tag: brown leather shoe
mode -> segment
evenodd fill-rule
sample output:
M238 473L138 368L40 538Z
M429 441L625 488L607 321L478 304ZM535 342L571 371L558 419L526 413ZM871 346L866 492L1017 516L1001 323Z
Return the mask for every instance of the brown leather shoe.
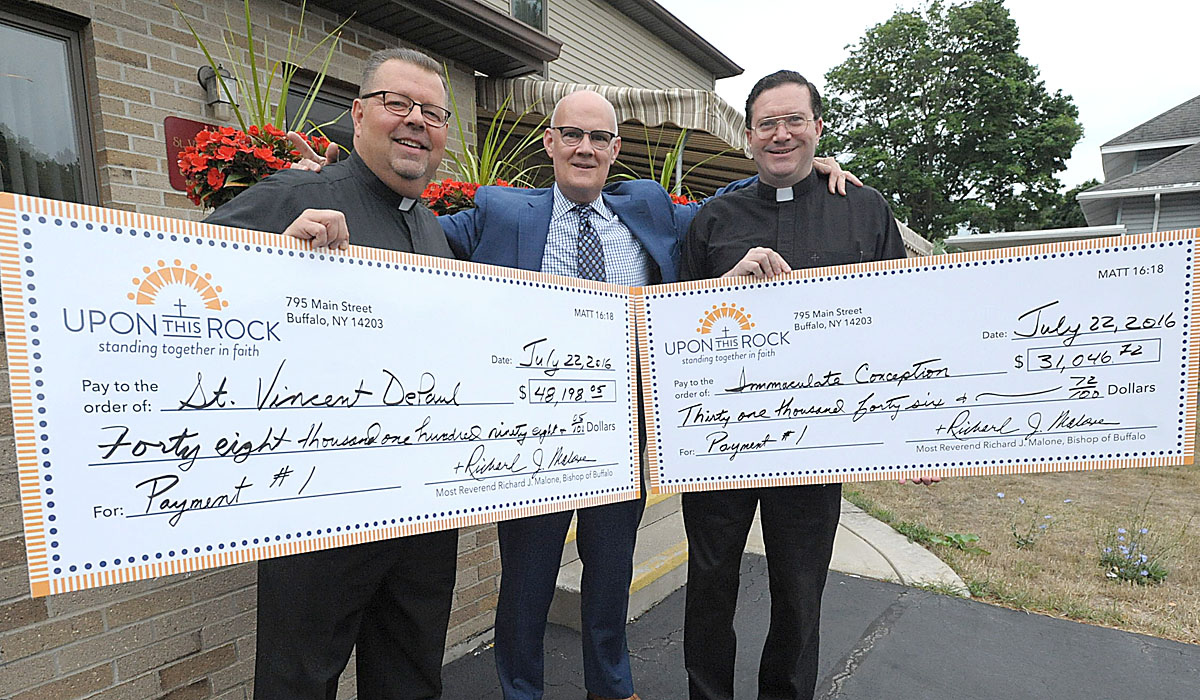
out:
M587 700L640 700L640 697L635 693L628 698L621 699L613 698L604 698L593 693L589 691L587 694Z

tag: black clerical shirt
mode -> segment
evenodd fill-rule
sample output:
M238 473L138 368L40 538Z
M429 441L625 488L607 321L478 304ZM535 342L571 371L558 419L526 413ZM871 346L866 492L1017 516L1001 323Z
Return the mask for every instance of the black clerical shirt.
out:
M205 221L210 223L277 233L282 233L306 208L339 210L345 215L351 244L442 257L453 257L442 229L432 212L420 202L396 193L374 174L356 153L347 158L327 166L317 173L298 170L285 170L274 173L213 212Z
M754 247L768 247L778 252L793 269L798 269L903 258L905 253L898 226L882 194L869 187L848 187L847 196L828 193L827 178L814 172L793 187L781 191L762 182L709 199L693 220L682 251L680 278L684 281L719 277L732 268Z

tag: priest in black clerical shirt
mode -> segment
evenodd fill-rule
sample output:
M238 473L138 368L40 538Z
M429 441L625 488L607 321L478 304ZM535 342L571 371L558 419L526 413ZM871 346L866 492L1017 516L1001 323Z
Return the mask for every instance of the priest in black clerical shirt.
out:
M441 698L441 669L455 583L458 531L444 530L260 560L259 565L254 700L324 700L334 696L351 651L355 651L359 700L405 700ZM441 64L416 50L395 48L375 52L365 61L361 96L352 102L355 155L319 173L286 170L276 173L219 208L206 220L211 223L283 233L313 242L316 247L340 248L348 245L348 226L354 229L358 245L444 257L452 254L434 215L418 199L444 156L450 102Z
M684 638L685 663L689 679L690 700L733 700L735 644L733 628L741 556L756 508L760 508L770 576L771 621L759 668L759 700L807 700L813 697L817 676L820 606L840 512L840 484L684 493L681 504L690 548ZM812 161L823 127L820 98L816 88L797 72L781 71L761 79L752 90L746 104L747 139L759 173L759 183L709 200L693 221L683 249L680 276L684 280L746 275L765 277L795 269L902 258L905 254L898 227L883 196L869 187L851 188L844 197L828 194L825 179L813 170Z

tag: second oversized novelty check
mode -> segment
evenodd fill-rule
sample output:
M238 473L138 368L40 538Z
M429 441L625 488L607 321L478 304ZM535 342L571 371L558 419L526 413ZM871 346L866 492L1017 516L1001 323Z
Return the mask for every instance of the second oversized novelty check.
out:
M356 247L345 255L321 255L294 239L10 195L0 195L0 253L17 448L32 591L40 595L334 546L632 498L639 492L635 399L631 394L632 323L627 288Z
M1191 463L1194 447L1198 347L1193 326L1195 231L1147 235L796 272L784 279L749 285L717 280L648 288L641 300L646 320L642 370L652 380L654 400L648 414L652 491L666 492L878 479L916 475L965 475Z

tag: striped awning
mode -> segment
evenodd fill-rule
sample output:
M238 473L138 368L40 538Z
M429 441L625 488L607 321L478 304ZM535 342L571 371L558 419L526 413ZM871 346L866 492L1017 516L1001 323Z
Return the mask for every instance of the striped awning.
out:
M744 116L712 91L676 88L659 90L560 82L534 79L501 79L479 78L477 82L477 100L479 107L495 113L508 95L513 95L509 110L520 112L527 110L546 115L562 97L581 89L593 90L605 96L615 107L619 123L635 121L649 127L668 125L709 134L719 139L729 148L742 149L744 142Z

